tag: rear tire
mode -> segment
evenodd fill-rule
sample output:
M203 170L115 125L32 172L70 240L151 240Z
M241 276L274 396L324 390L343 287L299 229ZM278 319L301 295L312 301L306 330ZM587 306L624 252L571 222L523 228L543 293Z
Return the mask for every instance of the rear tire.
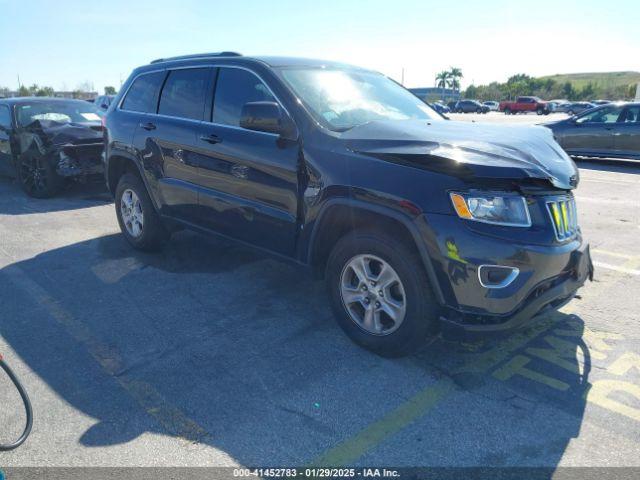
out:
M115 192L115 209L120 228L127 241L136 249L146 251L154 251L159 249L166 243L170 235L153 205L146 189L140 178L128 172L120 178Z
M506 115L510 115L511 113L511 109L507 107L507 108L504 109L505 116Z
M544 111L544 109L537 109L536 112L538 116L543 115Z
M338 241L331 252L327 265L326 278L332 308L339 325L355 343L382 356L393 357L408 355L424 345L427 338L435 333L439 309L419 256L401 242L382 233L370 231L361 231L349 234ZM368 310L373 312L367 317Z
M31 197L43 199L52 197L59 191L63 184L63 178L59 176L49 160L37 154L27 152L18 159L17 170L17 176L21 187L26 194Z

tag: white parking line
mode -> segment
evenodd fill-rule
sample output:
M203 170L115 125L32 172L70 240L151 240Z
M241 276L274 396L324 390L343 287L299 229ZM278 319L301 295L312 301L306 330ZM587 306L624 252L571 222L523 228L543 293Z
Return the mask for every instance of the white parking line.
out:
M581 196L576 196L576 200L581 203L603 204L614 205L621 205L640 206L640 201L636 200L609 199L603 198L597 198Z
M621 258L629 260L637 258L640 258L640 255L636 255L622 254L623 253L609 251L598 248L592 248L591 251L593 253L599 254Z
M581 175L580 181L583 182L583 181L601 183L609 184L622 185L636 186L638 183L638 181L627 180L617 179L609 179L597 178L585 177Z
M593 261L594 265L601 268L608 269L619 272L636 276L640 275L640 270L627 268L609 264L607 263L597 261Z

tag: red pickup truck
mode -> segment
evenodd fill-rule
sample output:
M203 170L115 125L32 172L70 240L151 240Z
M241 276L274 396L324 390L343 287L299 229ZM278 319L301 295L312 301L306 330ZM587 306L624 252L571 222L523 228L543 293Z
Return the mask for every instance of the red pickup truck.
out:
M499 103L499 110L507 114L525 113L530 112L535 112L539 115L548 114L550 113L548 102L546 102L537 97L525 96L517 97L516 102L510 101L504 101Z

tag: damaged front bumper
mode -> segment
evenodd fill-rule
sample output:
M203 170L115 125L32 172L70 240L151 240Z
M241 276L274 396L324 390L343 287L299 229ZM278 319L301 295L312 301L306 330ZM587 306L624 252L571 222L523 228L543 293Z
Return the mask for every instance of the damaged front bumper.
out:
M582 287L588 279L593 281L594 269L588 244L584 243L578 249L571 252L566 267L561 274L546 280L533 287L524 299L513 312L505 315L485 316L478 316L458 314L451 314L440 318L441 330L445 336L472 338L479 337L485 334L508 333L518 329L528 324L543 312L560 308L574 298L578 289Z
M64 145L57 151L58 159L55 169L57 174L63 177L84 177L104 174L104 165L102 161L103 143L98 143L92 143L75 145L71 144Z
M507 227L502 228L464 223L455 216L427 214L429 228L423 225L424 235L444 302L440 323L442 334L472 339L483 334L509 332L528 323L543 311L559 308L572 299L588 278L592 280L594 270L588 243L583 238L579 229L571 239L563 241L550 240L554 234L550 224L543 224L543 212L531 207L534 219L540 217L531 228L518 230ZM546 197L540 201L545 204Z

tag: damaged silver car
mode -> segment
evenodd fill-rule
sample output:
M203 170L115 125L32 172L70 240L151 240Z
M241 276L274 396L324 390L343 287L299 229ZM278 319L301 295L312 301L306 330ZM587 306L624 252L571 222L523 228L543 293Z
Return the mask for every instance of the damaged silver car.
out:
M78 100L50 98L20 98L0 99L0 173L17 178L24 191L32 197L45 198L55 195L69 177L83 182L93 176L100 176L103 172L102 154L103 150L102 124L96 107L90 103Z

